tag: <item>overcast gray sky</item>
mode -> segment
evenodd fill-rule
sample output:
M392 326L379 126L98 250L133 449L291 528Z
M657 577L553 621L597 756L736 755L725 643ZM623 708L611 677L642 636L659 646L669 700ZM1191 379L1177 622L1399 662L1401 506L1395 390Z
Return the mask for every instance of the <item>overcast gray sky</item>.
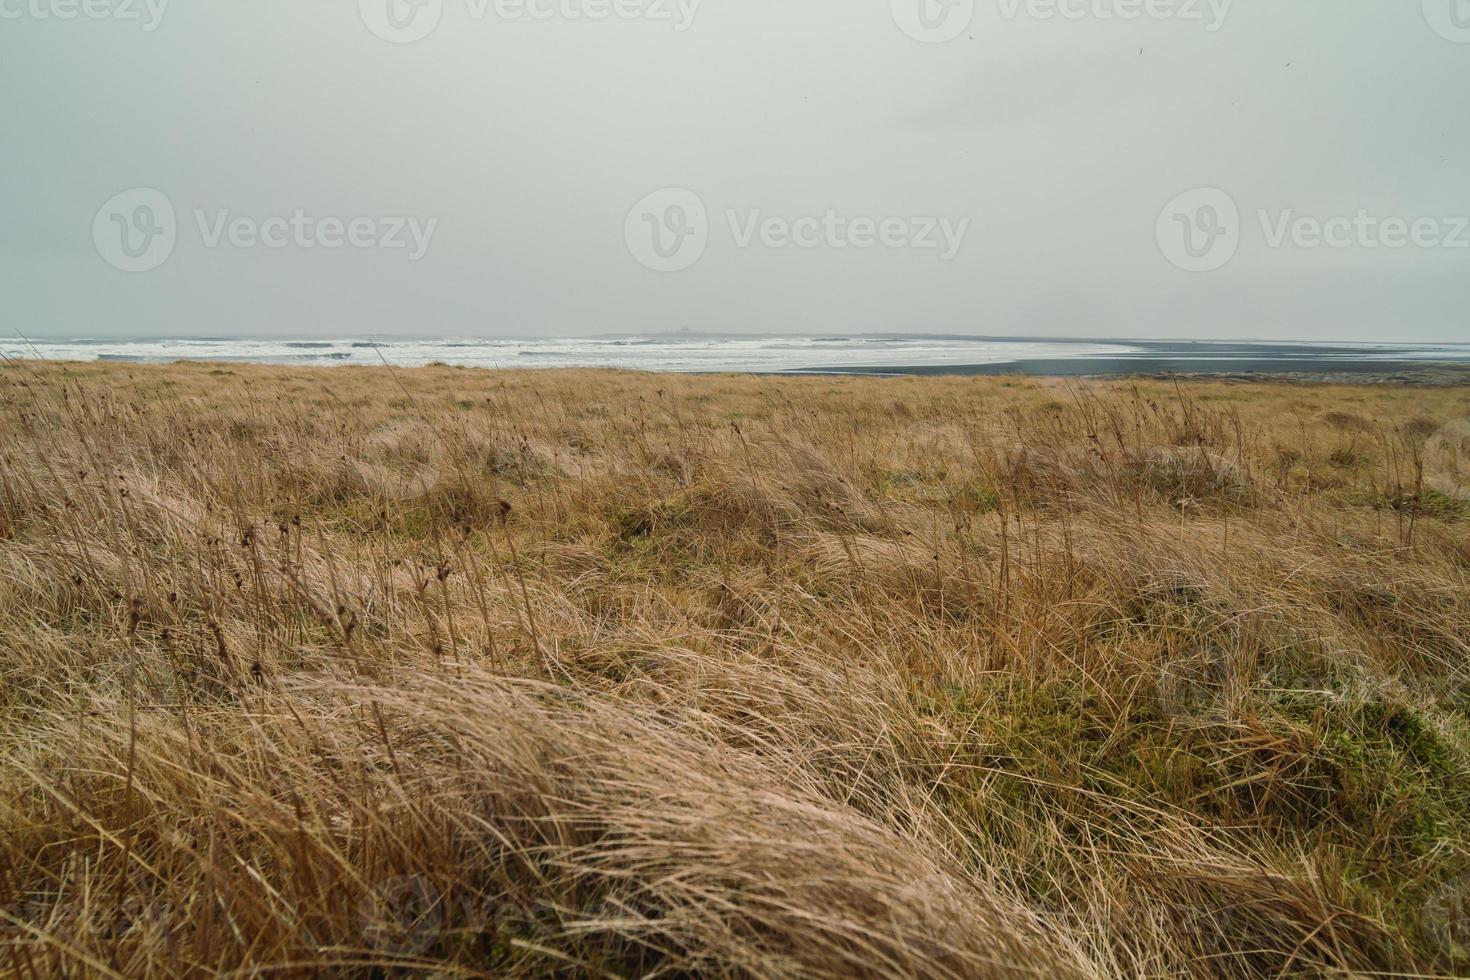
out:
M689 329L750 332L956 332L1013 335L1470 341L1470 0L1352 0L973 0L801 0L443 0L236 0L0 0L0 130L4 135L0 277L7 331L38 337L197 335L323 336L566 335ZM175 213L168 219L134 188L157 190ZM1325 244L1311 229L1337 218Z

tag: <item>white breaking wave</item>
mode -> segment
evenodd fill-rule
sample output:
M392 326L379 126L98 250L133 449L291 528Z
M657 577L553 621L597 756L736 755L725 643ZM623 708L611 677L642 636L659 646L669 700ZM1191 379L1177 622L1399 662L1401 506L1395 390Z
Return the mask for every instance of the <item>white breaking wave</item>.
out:
M1218 361L1220 370L1227 370L1231 361L1261 357L1342 361L1383 358L1399 361L1438 359L1459 360L1470 356L1466 348L1445 345L1203 344L1146 342L1028 341L957 337L853 336L725 337L692 335L672 335L550 339L372 340L193 339L8 341L0 345L5 356L70 361L110 360L149 363L204 361L310 365L382 365L414 367L435 363L484 368L546 368L597 367L666 372L765 372L996 365L1032 360L1124 359L1144 362L1181 358Z
M822 368L996 364L1030 358L1124 356L1136 349L1116 344L1002 342L966 339L915 339L896 337L631 337L507 340L372 341L368 340L298 341L233 339L49 341L4 344L9 356L67 360L122 360L140 362L194 360L288 364L349 364L415 367L437 362L458 366L502 368L604 367L667 372L768 372Z

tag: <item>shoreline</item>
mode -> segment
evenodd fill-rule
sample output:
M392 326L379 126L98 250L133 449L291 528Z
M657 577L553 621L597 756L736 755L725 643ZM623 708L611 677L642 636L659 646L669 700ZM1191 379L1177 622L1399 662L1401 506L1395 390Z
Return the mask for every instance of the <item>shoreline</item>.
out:
M1291 383L1392 384L1436 387L1470 385L1470 360L1442 359L1311 357L1210 357L1127 355L1121 356L1033 358L996 362L917 365L896 364L831 366L768 369L731 367L699 370L662 370L622 365L527 365L453 364L441 361L410 365L392 363L286 362L270 359L173 358L101 358L86 360L39 358L5 358L0 364L70 365L106 368L200 366L234 370L255 367L295 370L384 369L413 372L428 369L522 373L529 374L564 371L603 371L660 376L713 377L726 376L814 378L822 377L901 378L1027 377L1032 378L1182 378L1194 380Z

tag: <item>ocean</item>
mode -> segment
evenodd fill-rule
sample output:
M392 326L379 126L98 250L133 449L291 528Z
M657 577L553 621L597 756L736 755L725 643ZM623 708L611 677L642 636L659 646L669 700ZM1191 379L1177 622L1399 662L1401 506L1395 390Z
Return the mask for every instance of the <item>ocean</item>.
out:
M673 335L531 339L446 339L375 338L300 340L235 338L24 340L0 341L0 351L10 358L151 363L182 361L242 362L288 365L383 365L414 367L434 363L483 368L548 368L599 367L661 372L787 372L938 373L947 368L1000 370L1009 365L1031 370L1052 364L1067 373L1166 370L1216 371L1257 370L1270 363L1278 370L1353 370L1432 361L1470 361L1470 346L1446 344L1332 344L1239 342L1034 340L938 335L790 336Z

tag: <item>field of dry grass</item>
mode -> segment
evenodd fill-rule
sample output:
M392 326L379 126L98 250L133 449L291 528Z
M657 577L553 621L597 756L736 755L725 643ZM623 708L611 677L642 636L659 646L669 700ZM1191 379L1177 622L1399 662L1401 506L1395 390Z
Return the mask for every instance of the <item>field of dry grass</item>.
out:
M1070 977L1467 974L1470 970L1470 402L1470 389L1049 380L672 377L601 373L10 364L0 366L0 972L18 977L254 975Z

